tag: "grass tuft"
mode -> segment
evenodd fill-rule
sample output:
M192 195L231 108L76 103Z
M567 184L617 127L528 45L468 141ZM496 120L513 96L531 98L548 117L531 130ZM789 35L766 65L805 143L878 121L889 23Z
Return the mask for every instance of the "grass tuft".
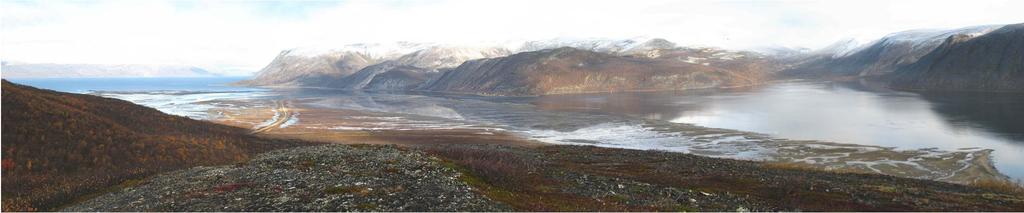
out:
M1019 180L1017 181L1004 180L1000 179L999 180L989 179L981 179L972 182L968 185L976 187L990 190L1000 192L1016 194L1024 194L1024 185L1021 184Z
M868 174L872 174L873 172L866 171L851 167L847 168L828 168L817 166L811 164L795 162L763 162L762 164L764 168L771 169L791 170L814 171L820 171L836 173L845 173Z

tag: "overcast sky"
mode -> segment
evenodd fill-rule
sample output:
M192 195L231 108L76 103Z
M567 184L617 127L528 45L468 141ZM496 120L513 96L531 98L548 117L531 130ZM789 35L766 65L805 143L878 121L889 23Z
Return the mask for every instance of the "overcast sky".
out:
M1024 23L1024 1L707 1L643 1L639 0L605 1L584 0L574 1L483 0L467 1L158 1L22 1L0 0L1 25L0 36L0 59L7 61L61 63L122 64L173 64L194 65L221 72L247 73L259 70L283 49L301 46L327 47L349 43L403 41L466 44L559 38L628 38L642 36L665 38L680 44L740 49L774 46L819 48L844 38L869 40L897 31L926 28L952 28L976 25Z

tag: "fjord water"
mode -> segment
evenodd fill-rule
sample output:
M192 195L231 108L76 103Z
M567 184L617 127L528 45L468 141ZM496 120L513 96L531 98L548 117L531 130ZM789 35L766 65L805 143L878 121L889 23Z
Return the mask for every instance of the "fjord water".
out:
M545 142L690 152L698 145L687 145L694 139L683 132L657 127L675 123L762 133L778 138L825 141L910 149L935 148L951 151L967 148L991 149L996 166L1003 173L1015 179L1024 178L1024 112L1024 96L1017 94L963 93L914 93L895 91L859 83L795 82L776 83L760 87L726 90L565 95L529 98L484 97L411 93L373 93L310 89L271 90L234 87L225 85L242 78L181 78L141 79L122 78L118 79L58 79L12 80L13 82L62 91L94 94L127 100L174 114L203 119L210 118L209 109L234 107L219 100L243 100L290 99L317 100L304 107L337 108L391 113L395 128L419 128L474 127L503 129ZM714 156L753 159L764 151L736 146L721 146L716 150L730 149ZM331 129L350 130L359 128L338 126Z
M149 107L155 108L169 114L192 117L198 119L205 119L210 118L206 111L217 106L212 104L215 100L252 98L267 95L264 89L230 86L229 83L247 79L247 77L148 77L144 78L41 78L7 79L12 82L36 87L64 92L90 94L126 100Z
M1016 179L1024 178L1024 94L967 93L915 93L895 91L862 83L787 82L760 87L726 91L704 91L554 96L537 98L534 102L541 110L594 111L628 115L633 117L699 125L707 127L731 129L769 134L780 138L827 141L909 149L936 148L947 150L970 148L992 149L995 163L999 171Z
M12 82L42 88L65 92L78 93L101 92L142 92L165 91L184 91L201 92L224 91L239 91L254 90L253 88L237 87L228 86L229 83L247 79L249 77L154 77L134 78L130 77L120 78L23 78L7 79Z

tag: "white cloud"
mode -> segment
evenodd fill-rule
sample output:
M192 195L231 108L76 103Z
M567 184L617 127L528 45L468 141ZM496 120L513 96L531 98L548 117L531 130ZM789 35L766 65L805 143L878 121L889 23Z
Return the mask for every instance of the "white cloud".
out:
M255 71L272 59L280 50L298 46L327 46L361 42L414 41L448 43L546 39L557 37L588 37L625 38L637 36L663 37L681 44L715 46L738 49L772 45L820 47L842 38L875 38L891 32L920 28L950 28L974 25L1024 22L1016 9L1024 8L1024 1L585 1L531 1L517 0L495 1L355 1L333 2L294 1L286 2L244 1L117 1L82 2L52 1L25 2L0 0L2 30L0 34L0 56L4 60L65 63L102 63L185 64L201 66L216 70Z

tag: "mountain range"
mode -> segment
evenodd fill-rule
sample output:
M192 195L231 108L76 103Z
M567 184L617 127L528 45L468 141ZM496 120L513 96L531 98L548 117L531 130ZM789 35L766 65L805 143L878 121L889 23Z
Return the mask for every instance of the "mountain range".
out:
M892 81L892 87L916 90L973 91L1019 92L1024 91L1024 23L1005 26L983 35L978 36L966 35L956 35L948 37L935 49L922 57L914 63L901 68Z
M333 49L299 48L284 51L253 78L238 84L250 86L320 87L354 90L409 90L486 95L537 95L629 91L677 90L731 87L755 85L772 80L809 79L847 80L865 78L884 82L894 88L925 90L953 90L1022 92L1020 79L1022 54L1016 46L1024 35L1017 29L1021 24L976 26L947 30L912 30L894 33L870 42L862 43L855 40L843 40L818 50L774 48L757 51L739 51L702 47L682 47L661 38L623 39L558 39L524 42L517 45L499 45L471 47L401 42L393 44L355 44Z
M469 61L455 69L444 73L435 80L417 89L438 92L517 96L606 92L665 90L677 90L751 85L764 81L765 71L753 69L726 69L732 62L719 62L708 58L694 59L693 53L686 50L664 50L667 55L652 58L644 57L628 57L567 47L520 53L505 57L482 59ZM760 63L755 61L739 63Z
M496 46L467 47L426 44L400 43L388 45L376 44L358 44L336 49L317 50L295 49L284 51L252 79L237 84L250 86L320 87L356 90L411 90L488 95L537 95L594 92L673 90L751 85L764 81L769 74L781 69L774 60L756 52L731 51L714 48L699 48L679 47L667 40L654 38L643 40L613 40L609 39L579 40L561 39L525 42L517 47Z
M914 30L894 33L872 42L862 45L849 45L851 42L841 42L819 51L789 59L790 68L780 72L780 78L798 78L843 79L865 78L882 82L891 88L920 91L964 91L987 92L1024 92L1024 65L1024 43L1024 30L1020 30L1024 24L1013 24L1009 25L991 25L967 27L949 30Z

